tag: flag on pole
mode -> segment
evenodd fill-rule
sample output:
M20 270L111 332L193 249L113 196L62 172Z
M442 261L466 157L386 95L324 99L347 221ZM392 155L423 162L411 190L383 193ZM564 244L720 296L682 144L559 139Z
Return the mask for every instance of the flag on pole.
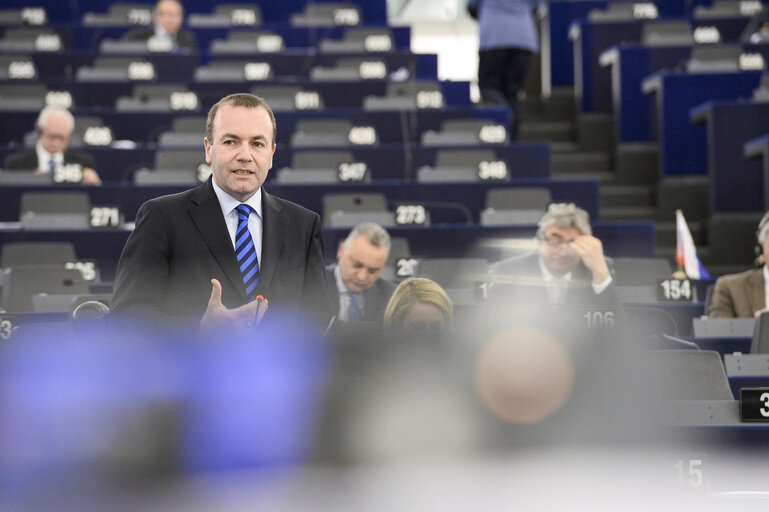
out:
M697 256L695 246L689 229L683 214L681 210L676 210L676 224L677 240L675 256L679 269L683 268L688 278L693 279L706 279L711 277L702 265Z

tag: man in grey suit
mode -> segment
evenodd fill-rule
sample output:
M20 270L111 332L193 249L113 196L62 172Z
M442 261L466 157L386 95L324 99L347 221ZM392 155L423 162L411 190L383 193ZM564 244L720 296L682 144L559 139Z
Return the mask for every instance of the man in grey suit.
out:
M142 205L136 217L136 227L126 243L118 265L110 315L118 319L128 318L165 327L200 327L204 330L234 332L247 330L260 320L268 301L271 315L274 309L289 309L293 315L306 315L324 325L331 316L327 305L320 219L318 215L295 204L268 194L262 186L272 165L275 144L276 124L274 115L264 99L248 94L233 94L222 99L209 110L203 143L207 162L212 166L212 177L197 188L151 200ZM243 235L241 222L247 222L255 256L249 260L251 279L256 275L256 286L246 281L244 263L236 250ZM238 216L244 204L249 214Z
M364 223L356 226L339 247L337 255L338 263L326 268L327 276L328 295L334 303L333 307L338 319L349 322L367 321L372 322L381 322L388 302L395 288L395 283L380 277L389 253L391 242L388 232L378 224Z
M601 241L592 235L588 212L571 203L552 204L538 223L537 240L537 250L496 263L490 270L493 276L492 297L509 299L530 306L546 304L554 306L601 306L612 307L619 303L609 263L604 255Z
M751 269L740 273L721 276L716 282L707 312L709 317L736 318L747 318L756 317L767 308L766 298L769 273L766 263L769 252L769 242L766 237L769 232L769 212L767 212L760 221L756 232L758 244L760 245L764 264L759 268Z

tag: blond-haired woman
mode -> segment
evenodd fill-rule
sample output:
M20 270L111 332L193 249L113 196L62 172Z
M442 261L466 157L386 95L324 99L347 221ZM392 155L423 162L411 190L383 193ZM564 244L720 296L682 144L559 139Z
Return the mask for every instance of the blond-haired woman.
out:
M453 318L453 306L451 300L441 286L434 281L426 278L409 278L400 283L390 299L385 311L383 324L385 328L408 331L433 331L440 332L444 331L451 325Z

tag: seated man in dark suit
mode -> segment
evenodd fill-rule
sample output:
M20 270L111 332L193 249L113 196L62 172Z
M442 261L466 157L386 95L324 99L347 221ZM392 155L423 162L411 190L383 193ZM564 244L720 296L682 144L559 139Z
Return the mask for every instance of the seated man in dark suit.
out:
M184 13L183 4L178 0L159 0L154 7L152 16L153 27L135 29L125 34L122 39L128 40L147 41L151 39L161 44L166 43L170 49L183 49L193 51L197 49L196 39L193 33L182 28Z
M334 302L333 307L338 319L349 322L365 321L381 322L388 302L395 288L395 283L380 277L389 253L391 244L389 235L385 229L374 223L364 223L355 227L339 247L337 255L338 263L326 268L328 293Z
M537 250L496 263L490 270L493 276L492 297L516 299L518 303L527 305L544 304L555 306L615 306L619 301L613 284L612 273L604 255L601 241L592 235L588 213L574 204L552 204L538 224L537 239Z
M769 232L769 212L767 212L760 221L756 232L757 240L762 252L761 259L764 263L761 267L748 270L740 273L721 276L716 282L707 312L709 317L734 318L747 318L756 317L762 312L767 310L766 294L769 281L769 270L766 265L767 257L769 257L769 242L766 237Z
M56 173L74 164L74 173L68 174L64 181L73 182L81 182L87 185L101 185L101 180L95 169L95 165L91 156L86 154L68 150L69 141L75 127L74 117L68 110L57 107L45 107L39 114L35 127L38 134L38 139L35 149L9 155L5 161L4 170L23 170L34 171L38 173Z
M110 316L117 321L124 319L171 328L184 327L208 331L246 334L260 318L267 298L270 310L265 319L274 318L273 310L287 310L297 324L303 318L325 327L331 316L328 306L319 215L293 203L268 194L262 186L272 165L275 148L276 124L274 114L263 99L249 94L233 94L222 99L209 110L203 143L207 162L212 166L212 177L200 186L184 192L153 199L143 204L136 215L136 226L126 243L118 264Z

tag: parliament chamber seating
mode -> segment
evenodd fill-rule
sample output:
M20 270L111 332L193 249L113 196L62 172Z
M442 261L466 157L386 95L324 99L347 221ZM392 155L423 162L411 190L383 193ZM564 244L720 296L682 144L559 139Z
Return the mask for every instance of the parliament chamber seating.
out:
M372 220L388 227L393 242L382 276L396 280L419 275L440 282L461 312L482 305L488 264L510 256L509 241L533 241L538 220L551 202L575 202L589 212L593 231L613 261L625 316L616 316L622 326L637 326L640 349L676 346L679 350L654 350L644 361L661 376L648 390L679 401L666 419L678 424L764 435L766 427L739 422L735 397L747 385L769 385L767 359L751 343L763 337L701 332L704 307L699 290L692 300L673 303L658 300L653 290L673 273L668 259L655 258L656 228L653 220L602 220L602 179L553 172L554 143L510 141L508 110L471 103L469 82L438 81L438 57L410 52L411 29L386 25L385 2L238 2L215 5L202 0L186 0L186 28L196 33L198 52L165 52L123 39L128 30L149 24L151 3L92 2L72 16L69 2L46 2L47 12L22 12L24 1L11 0L0 12L0 159L34 146L33 124L43 104L60 104L71 108L78 122L71 146L92 154L104 183L99 188L54 182L51 176L4 170L0 174L0 336L11 323L16 340L55 339L75 333L72 312L87 300L109 304L117 262L142 202L162 195L179 192L206 180L210 172L202 146L207 109L225 94L247 91L264 96L277 114L277 151L264 190L320 213L326 260L331 262L353 224ZM702 46L697 34L718 34L722 45L735 43L748 18L735 2L688 1L615 3L601 0L551 1L544 3L542 60L547 88L576 85L578 112L614 114L617 142L661 142L661 175L698 174L711 178L712 211L721 214L735 210L744 218L720 217L709 227L713 253L733 251L730 240L753 240L757 210L769 208L765 186L769 173L769 127L764 129L764 69L741 69L739 64L769 57L766 45ZM254 401L250 395L219 403L221 388L234 383L232 368L246 368L249 375L280 377L273 366L255 373L252 362L273 363L263 345L241 361L218 355L226 364L214 372L210 348L205 346L192 368L173 367L159 396L150 396L146 422L175 416L181 382L194 388L189 395L216 403L210 424ZM192 434L230 439L232 431L206 430L208 423ZM155 351L139 367L169 369ZM114 376L100 366L105 384L129 372L122 359ZM200 424L201 401L180 403ZM153 385L133 378L131 393L143 393ZM656 6L658 19L636 19L650 5ZM700 346L702 351L663 338L665 333ZM275 348L282 358L296 346ZM597 367L610 348L595 353ZM208 379L192 379L202 369ZM305 402L282 400L298 408ZM745 192L738 202L733 189ZM302 429L312 423L302 415Z

